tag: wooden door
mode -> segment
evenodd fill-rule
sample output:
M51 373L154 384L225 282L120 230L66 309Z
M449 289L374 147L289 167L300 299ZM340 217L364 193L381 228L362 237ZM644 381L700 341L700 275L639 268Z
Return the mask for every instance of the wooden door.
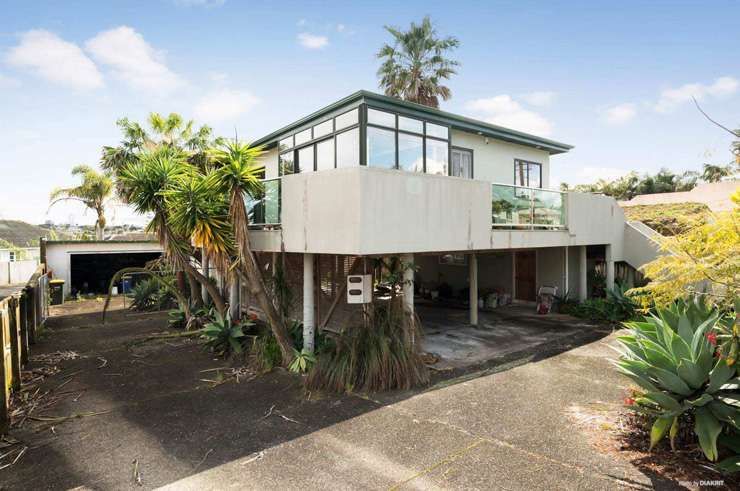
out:
M515 267L516 299L528 301L536 301L536 251L517 251L515 254Z

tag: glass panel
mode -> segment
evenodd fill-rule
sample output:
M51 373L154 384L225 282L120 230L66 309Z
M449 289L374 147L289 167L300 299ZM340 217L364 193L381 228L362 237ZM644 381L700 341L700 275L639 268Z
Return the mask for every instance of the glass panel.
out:
M354 109L335 118L335 131L351 126L358 123L359 119L358 115L359 111L358 109Z
M313 127L313 137L318 138L329 134L333 132L333 120L328 120Z
M367 165L372 167L391 168L395 168L396 156L396 150L395 131L388 130L372 127L367 127Z
M286 150L293 147L293 136L290 136L290 137L280 140L278 146L278 151L281 151Z
M534 211L534 223L540 225L565 226L565 210L563 194L556 191L538 189L532 191Z
M532 190L519 188L511 186L493 184L492 187L492 216L494 224L531 225L531 194Z
M299 149L298 152L297 172L312 172L314 169L314 146L310 144L310 146Z
M295 145L297 146L303 143L310 141L312 138L311 134L311 129L309 128L295 135Z
M316 169L317 171L334 168L334 139L330 137L330 139L317 143L316 148Z
M408 131L423 134L423 122L415 119L399 116L398 121L398 126L400 130Z
M448 151L448 143L436 140L426 139L426 172L430 174L444 175L448 175L448 160L449 156Z
M295 170L294 161L294 151L290 151L279 155L279 176L293 174Z
M523 161L519 160L515 160L515 184L517 185L538 188L542 188L541 175L541 164Z
M336 135L336 168L359 166L360 162L359 128L355 128Z
M423 138L420 136L416 136L402 133L398 133L398 150L399 168L403 170L415 172L423 172Z
M395 114L368 108L368 123L392 128L396 128L396 121Z
M541 165L534 163L529 163L529 173L528 186L535 188L542 188L541 177Z
M426 122L426 134L433 137L445 139L448 139L448 127L442 126Z
M250 225L276 224L280 224L280 189L281 183L280 179L275 179L264 181L264 193L253 197L245 193L245 203L247 210Z

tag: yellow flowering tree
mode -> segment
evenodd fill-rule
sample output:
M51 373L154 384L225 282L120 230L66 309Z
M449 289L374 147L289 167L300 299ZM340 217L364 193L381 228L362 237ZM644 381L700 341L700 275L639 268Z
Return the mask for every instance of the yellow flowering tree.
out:
M634 290L638 294L645 294L659 306L664 306L695 291L701 292L705 290L712 303L728 305L740 295L740 186L731 197L736 206L730 211L713 214L705 224L678 235L660 239L661 250L664 254L641 268L650 281L648 285Z

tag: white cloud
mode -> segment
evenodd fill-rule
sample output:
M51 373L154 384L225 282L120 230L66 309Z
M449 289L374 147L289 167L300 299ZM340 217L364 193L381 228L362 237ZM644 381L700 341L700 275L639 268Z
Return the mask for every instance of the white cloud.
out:
M719 98L734 94L740 86L740 82L734 78L729 76L725 76L716 79L712 84L694 83L686 84L679 87L666 89L661 92L659 100L654 107L656 111L664 113L672 111L677 107L689 101L693 97L700 101L708 97Z
M0 88L16 88L20 86L20 81L14 78L4 75L0 72Z
M95 60L110 67L114 75L136 89L149 90L157 92L168 92L184 84L183 80L166 66L163 61L164 56L147 43L141 34L128 26L122 26L102 32L86 42L86 48L93 56Z
M226 88L222 88L210 92L204 95L195 106L194 113L196 119L209 123L220 122L233 120L250 109L260 101L249 92L245 90L235 90Z
M529 104L535 106L541 107L545 106L549 106L554 100L556 96L556 93L551 91L536 91L531 93L522 95L522 99Z
M329 44L329 39L325 36L316 35L305 32L297 34L297 37L299 44L308 49L321 49L325 47Z
M615 125L623 124L633 119L637 113L637 109L634 103L623 103L607 108L604 112L603 117L607 123Z
M10 65L29 69L42 78L54 83L78 89L94 89L104 86L103 77L95 65L76 44L64 40L55 34L45 30L31 30L21 35L21 41L19 45L10 49L5 59Z
M509 95L504 94L493 97L473 100L465 105L468 109L484 115L483 119L490 123L525 132L543 136L547 136L551 133L552 129L551 123L543 116L533 111L523 108L520 103L515 100Z

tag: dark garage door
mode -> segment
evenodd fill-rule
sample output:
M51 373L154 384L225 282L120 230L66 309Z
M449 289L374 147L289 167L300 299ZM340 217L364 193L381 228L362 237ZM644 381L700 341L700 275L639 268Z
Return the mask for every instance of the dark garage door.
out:
M73 254L70 259L71 287L70 291L73 295L77 293L107 293L110 280L117 271L129 267L143 267L149 261L159 258L161 254L157 252L149 252L135 253L128 252L124 253Z

